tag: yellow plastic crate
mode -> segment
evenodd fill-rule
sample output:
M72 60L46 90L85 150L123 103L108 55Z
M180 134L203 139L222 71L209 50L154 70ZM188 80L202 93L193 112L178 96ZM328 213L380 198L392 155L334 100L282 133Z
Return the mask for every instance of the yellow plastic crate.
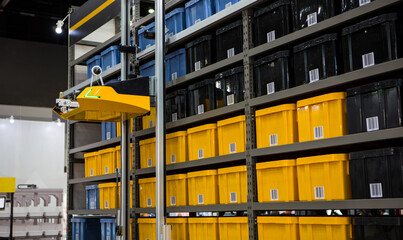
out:
M238 166L234 167L218 169L219 191L219 196L220 204L247 203L247 166Z
M116 158L116 164L117 168L121 169L121 147L120 145L116 147L116 152L115 150L116 155L115 160ZM130 169L132 169L133 163L133 143L131 143L130 146Z
M219 240L219 235L218 218L212 217L200 217L198 218L189 218L188 220L189 232L189 240Z
M293 143L298 142L297 119L296 104L284 104L278 106L257 110L255 114L256 118L256 132L257 148L261 148L280 145L289 144Z
M343 92L337 92L323 95L299 101L297 103L298 134L300 142L342 136L347 134L346 104L345 99L347 95Z
M100 175L115 173L116 165L116 158L115 154L116 148L107 148L109 149L105 149L98 151L98 159L100 162Z
M156 240L156 222L155 218L139 218L137 219L138 223L139 239L140 240Z
M178 131L180 132L176 132L169 134L166 135L166 164L171 164L176 163L183 162L187 161L187 156L188 158L187 151L188 153L187 146L187 132L185 131Z
M297 177L296 160L281 160L279 161L275 161L259 163L256 164L257 178L258 202L270 202L277 201L281 202L298 201L298 190Z
M167 225L171 225L172 227L171 235L171 239L176 240L188 240L188 219L186 218L167 218ZM138 220L139 236L139 240L155 240L156 238L156 222L155 218L139 218Z
M297 168L298 184L299 200L302 201L329 200L342 200L351 198L351 187L350 183L348 154L330 154L328 155L323 155L310 157L300 158L297 159Z
M350 217L299 217L299 224L300 240L347 240L352 240L352 222Z
M156 178L154 177L152 178L139 179L139 188L140 206L141 208L150 207L155 207L156 201Z
M187 174L188 180L188 195L189 205L203 205L218 204L218 189L217 174L217 170L204 170L206 171L190 172Z
M92 153L88 153L84 154L85 162L85 177L89 177L101 175L98 173L100 172L99 167L98 156L98 152L90 152Z
M299 240L298 217L257 217L258 231L258 239L271 240ZM325 237L323 240L327 240Z
M148 139L139 141L140 149L140 168L143 168L154 167L156 163L156 143L155 145L156 137Z
M188 196L187 192L188 188L187 183L187 175L185 174L178 174L176 175L172 175L166 176L166 202L167 206L187 206L188 204Z
M103 183L105 184L100 184L98 185L99 189L99 193L100 201L99 199L100 205L100 209L115 209L116 207L116 183Z
M248 218L246 217L221 217L218 219L219 227L219 239L222 240L248 240L249 238L248 223Z
M115 123L118 125L116 125L117 127L117 137L121 136L121 123L119 122ZM130 131L132 134L133 130L133 125L134 119L132 119L134 118L130 119L130 126L129 124L130 128Z
M187 129L188 138L188 142L189 160L195 160L205 158L213 157L217 156L218 152L217 135L217 124L208 124L200 126L193 128Z
M155 127L156 121L156 107L150 107L150 114L142 117L142 122L143 130L146 129L150 128Z
M245 152L246 137L245 120L245 115L235 117L231 118L220 121L217 122L218 137L219 153L220 156L234 153Z

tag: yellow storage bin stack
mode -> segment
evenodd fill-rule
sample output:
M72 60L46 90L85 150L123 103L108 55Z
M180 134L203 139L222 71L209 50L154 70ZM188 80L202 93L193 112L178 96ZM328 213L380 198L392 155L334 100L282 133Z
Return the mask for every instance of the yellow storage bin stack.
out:
M189 240L219 240L218 218L212 217L201 217L197 218L190 218L188 219L189 231Z
M156 137L148 139L139 141L140 149L140 168L143 168L154 167L156 163L156 142L155 144L156 138L154 138Z
M352 222L350 217L299 217L299 222L300 240L314 240L318 239L341 240L352 240Z
M189 160L195 160L205 158L213 157L217 156L218 152L217 135L217 124L208 124L200 126L193 128L187 129L188 138L188 142Z
M139 218L137 219L138 223L139 239L140 240L156 240L156 222L155 218Z
M103 183L105 184L100 184L98 185L99 189L99 193L100 201L99 199L100 205L100 209L115 209L117 205L116 204L116 183Z
M249 238L248 223L248 218L246 217L220 217L219 219L218 217L219 229L219 239L222 240L248 240Z
M120 170L121 166L121 147L120 145L116 147L115 152L116 165ZM133 143L131 143L130 146L130 169L132 169L133 161Z
M97 157L98 159L98 152L90 152L92 153L88 153L84 154L85 162L85 177L89 177L96 176L100 175L99 163Z
M296 105L294 104L284 104L278 106L257 110L255 114L256 118L256 132L257 148L261 148L298 142L297 120Z
M299 240L298 217L257 217L258 231L258 239L271 240ZM315 237L309 240L317 240ZM317 238L323 240L328 238Z
M156 107L150 107L150 114L142 117L142 122L143 130L146 129L150 128L155 127L156 121Z
M342 136L347 134L346 104L346 93L342 92L336 92L302 100L297 102L298 133L300 142Z
M167 134L166 137L166 164L171 164L176 163L183 162L187 161L188 153L187 146L187 132L185 131L174 132L176 133Z
M115 173L116 165L116 158L115 154L116 148L107 148L109 149L105 149L98 151L98 159L100 163L100 175Z
M206 171L190 172L187 174L188 180L188 195L189 205L205 205L218 204L219 200L218 199L218 187L217 174L217 170L204 170Z
M351 198L351 187L350 183L348 154L330 154L328 155L323 155L310 157L298 158L297 161L298 188L300 201L329 200L343 200Z
M175 175L172 175L166 176L166 200L167 206L187 206L188 204L188 196L187 192L188 188L187 181L187 174L179 174Z
M277 201L281 202L298 201L298 188L297 179L296 160L279 160L281 161L276 161L260 163L256 163L258 198L258 202L270 202Z
M245 120L245 115L235 117L231 118L220 121L217 122L218 135L219 155L225 155L235 153L244 152L245 150L246 139Z
M117 129L117 137L121 136L121 123L119 122L116 123ZM133 131L134 120L133 118L131 119L130 120L130 126L129 124L130 128L130 132L132 133Z
M171 239L176 240L188 240L189 238L188 223L188 219L186 218L167 218L167 225L172 225ZM156 238L156 219L154 218L139 218L138 221L139 236L139 240L155 240Z
M150 207L155 207L156 201L156 178L154 177L152 178L139 179L139 190L140 206L141 208Z
M220 204L224 204L247 203L247 166L238 166L234 167L218 169L219 189L219 196Z

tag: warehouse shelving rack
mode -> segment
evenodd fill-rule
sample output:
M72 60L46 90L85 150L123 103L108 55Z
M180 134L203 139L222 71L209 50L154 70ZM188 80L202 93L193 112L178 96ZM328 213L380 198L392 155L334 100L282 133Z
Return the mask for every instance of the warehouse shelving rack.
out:
M390 0L374 1L366 5L335 16L310 27L291 33L272 42L253 47L251 33L252 7L264 2L257 0L242 0L230 7L171 37L168 41L167 48L178 46L203 33L216 27L221 23L235 17L242 18L244 34L243 39L243 52L232 57L213 64L167 83L166 87L167 91L174 89L238 64L244 64L245 80L245 98L243 102L165 124L168 132L184 129L204 123L217 121L228 117L242 114L246 115L247 146L245 152L167 165L167 175L207 169L240 165L247 165L248 192L248 202L243 204L167 207L167 212L207 212L248 211L249 239L253 240L257 239L256 217L259 211L276 210L288 210L363 209L403 209L403 198L377 199L359 199L334 201L257 203L256 163L263 160L267 161L293 157L298 157L329 153L348 152L357 150L388 146L403 140L403 127L306 142L295 143L267 148L256 149L255 139L254 114L255 109L295 101L304 98L335 91L344 91L351 86L357 86L365 81L403 71L403 58L376 65L368 68L342 74L310 84L288 89L268 95L253 98L253 62L254 58L271 51L303 41L318 34L331 31L382 10L403 4L403 0ZM82 153L89 152L120 144L120 137L76 147L70 147L74 136L68 135L69 143L67 171L69 179L68 215L75 214L114 215L116 210L84 210L74 209L73 198L73 186L97 182L111 182L116 180L116 174L86 178L75 178L73 164L82 161ZM155 136L155 128L140 130L136 128L130 139L134 144L134 162L131 176L133 180L133 200L132 217L135 223L141 213L155 213L155 208L139 208L138 179L155 176L155 167L140 169L139 158L139 141ZM73 87L73 70L75 65L82 64L88 59L110 46L120 42L120 33L76 60L72 57L73 47L69 49L69 89L61 95L66 96L89 85L90 79ZM150 23L154 18L154 13L140 19L136 11L131 31L135 34L139 27ZM153 58L155 48L151 47L137 54L136 61L145 62ZM105 80L118 74L121 68L120 64L102 73ZM166 3L167 11L184 4L186 0L173 0ZM137 225L133 223L133 238L138 239ZM68 125L68 134L72 133L74 123Z

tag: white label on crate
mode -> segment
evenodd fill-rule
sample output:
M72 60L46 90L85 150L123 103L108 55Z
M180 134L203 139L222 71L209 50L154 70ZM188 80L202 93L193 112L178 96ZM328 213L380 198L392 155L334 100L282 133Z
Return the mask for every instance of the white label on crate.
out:
M106 235L106 240L110 240L111 239L109 235L107 237Z
M149 45L146 45L146 49L147 48L151 47L151 44L147 44Z
M267 95L271 94L275 92L275 82L271 82L267 84Z
M204 149L199 149L198 152L198 157L199 159L204 158Z
M94 174L94 170L92 169L90 169L90 176L93 176Z
M148 167L152 167L152 159L150 158L151 159L147 159L147 165Z
M318 126L320 127L314 127L314 139L320 139L324 137L323 128L323 126Z
M199 194L198 197L198 204L204 204L204 195L203 194Z
M217 89L221 89L221 81L216 81L216 87Z
M109 208L109 202L107 201L105 201L105 208Z
M109 169L107 165L105 168L105 174L108 174L109 173Z
M232 95L228 95L227 98L227 105L233 105L235 103L234 94L230 94Z
M171 201L171 205L174 206L176 205L176 196L171 196L170 201Z
M381 198L383 197L382 184L383 183L371 183L373 184L369 184L370 188L370 197L373 198Z
M177 121L178 120L177 113L172 113L172 121Z
M271 189L270 191L270 195L271 201L278 201L279 199L278 189Z
M325 199L325 196L324 187L314 187L315 195L315 199Z
M235 49L233 48L229 49L227 51L227 58L233 57L235 54Z
M198 61L196 62L195 63L195 71L197 71L201 69L201 63L202 62Z
M237 193L235 192L230 192L230 202L232 203L236 203L237 201Z
M106 138L107 140L111 138L111 132L107 132L106 134Z
M94 201L90 201L90 209L95 209L95 202Z
M150 119L149 124L149 128L152 128L154 124L152 119L151 121Z
M274 41L276 39L275 36L275 30L268 32L267 35L267 41L268 43Z
M225 5L225 8L227 8L231 6L232 4L233 3L229 2Z
M171 157L171 163L176 163L176 154L172 154Z
M177 72L175 72L171 74L171 80L173 80L177 79L177 74L178 76Z
M363 68L365 68L375 65L374 52L373 52L366 54L362 55L362 58Z
M316 69L310 70L309 73L309 79L310 83L317 82L319 79L320 78L319 74L319 70L318 68Z
M152 199L151 198L147 198L147 207L151 207L152 205Z
M198 105L198 112L197 110L198 114L203 114L204 112L204 104L200 104L202 105Z
M79 233L76 233L75 236L75 240L80 240L79 237Z
M200 17L199 19L195 20L195 24L199 23L201 21Z
M359 6L361 6L371 3L371 0L359 0Z
M317 13L315 12L313 13L308 15L307 18L308 23L308 27L313 25L317 24Z
M278 135L276 134L272 134L274 135L270 135L270 146L273 146L278 145Z
M236 143L230 143L229 145L230 153L236 153Z
M373 131L379 130L379 123L378 116L376 116L374 117L366 118L366 122L367 130L368 132Z

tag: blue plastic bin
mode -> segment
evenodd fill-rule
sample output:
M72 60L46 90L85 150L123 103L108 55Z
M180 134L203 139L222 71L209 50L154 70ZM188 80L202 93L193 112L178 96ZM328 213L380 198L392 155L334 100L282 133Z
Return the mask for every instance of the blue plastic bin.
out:
M95 56L86 62L87 66L87 79L90 79L92 77L92 73L91 71L92 67L96 66L97 65L101 66L101 57L102 56L98 55L96 56Z
M101 237L101 230L100 219L94 218L73 218L72 220L71 218L72 228L72 239L75 240L99 240Z
M186 26L185 25L185 17L184 8L178 8L170 12L165 15L165 22L167 33L166 32L168 38L184 30Z
M238 0L215 0L215 6L216 12L219 12L228 7L240 1Z
M116 226L115 219L100 219L101 227L101 240L115 240L116 238L116 231L115 233Z
M155 41L151 39L146 39L144 36L144 34L146 31L155 32L155 24L154 22L150 24L141 29L138 30L139 44L141 51L142 51L149 47L154 45L155 43Z
M185 4L186 22L186 28L187 28L209 17L215 13L214 4L215 3L211 0L194 0L190 1Z
M104 71L120 63L121 57L120 58L119 46L112 46L102 52L101 53L101 66L103 71Z
M146 77L155 76L155 60L153 60L144 64L139 67L140 73L140 74L142 77Z
M166 82L177 79L178 78L182 76L186 75L186 52L184 48L183 48L176 51L166 55L165 60L166 58L166 67L165 72Z
M99 190L98 185L88 185L90 186L86 186L86 205L87 209L99 209Z

